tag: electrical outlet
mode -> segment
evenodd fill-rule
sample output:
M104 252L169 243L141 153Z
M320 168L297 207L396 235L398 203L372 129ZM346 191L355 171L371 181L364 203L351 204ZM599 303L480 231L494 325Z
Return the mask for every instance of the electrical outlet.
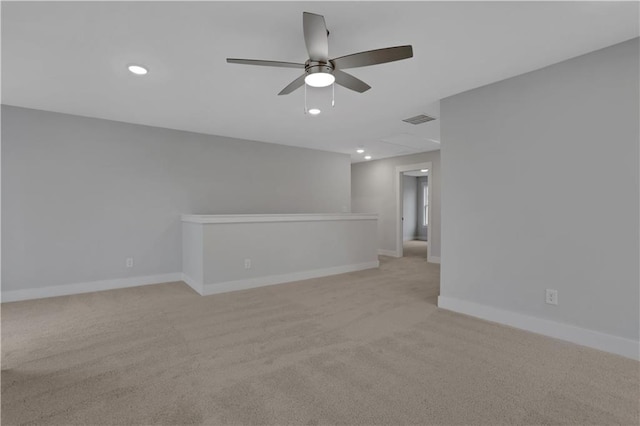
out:
M548 304L554 305L558 305L558 291L553 289L546 289L546 297L545 302Z
M247 269L251 269L251 259L245 259L244 262L244 268Z
M126 267L129 268L133 268L134 264L134 259L133 257L130 257L126 258Z

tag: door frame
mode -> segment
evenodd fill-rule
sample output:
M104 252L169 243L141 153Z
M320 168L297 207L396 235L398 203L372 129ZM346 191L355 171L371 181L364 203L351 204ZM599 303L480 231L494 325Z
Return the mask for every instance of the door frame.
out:
M403 225L402 221L403 213L403 181L402 177L404 172L424 169L428 169L428 178L427 182L428 190L428 203L429 207L428 212L427 239L428 255L431 256L432 201L432 180L433 175L432 162L424 162L415 164L396 166L395 171L395 178L396 206L396 244L395 257L403 257Z

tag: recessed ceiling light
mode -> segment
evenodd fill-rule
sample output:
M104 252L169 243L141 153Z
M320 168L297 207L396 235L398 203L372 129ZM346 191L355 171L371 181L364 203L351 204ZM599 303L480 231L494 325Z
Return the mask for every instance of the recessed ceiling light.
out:
M309 114L313 115L317 115L321 113L321 110L316 108L313 108L308 110Z
M355 151L359 154L360 154L364 153L364 149L358 149Z
M148 70L145 68L139 65L129 65L128 68L129 71L134 74L139 75L144 75L148 73Z
M315 72L317 73L308 74L305 78L305 83L310 86L315 87L325 87L330 85L335 82L335 78L332 74L321 72Z
M373 158L369 155L368 155L363 158L366 160L370 160Z
M428 169L421 169L420 172L426 173L427 171L428 173Z

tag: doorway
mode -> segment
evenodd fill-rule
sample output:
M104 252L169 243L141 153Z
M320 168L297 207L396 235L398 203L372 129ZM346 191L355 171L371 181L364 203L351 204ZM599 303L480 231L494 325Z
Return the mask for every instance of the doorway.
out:
M403 231L403 257L418 257L426 259L428 252L428 231L429 205L428 188L429 170L425 168L415 170L402 172L402 218L401 216Z
M420 248L426 248L425 258L430 252L430 233L431 212L429 208L431 201L431 190L432 180L429 176L432 172L432 162L421 163L396 167L395 179L396 197L396 257L403 257L406 245L407 254L422 256ZM405 209L405 199L407 203L408 209ZM405 185L407 190L405 195Z

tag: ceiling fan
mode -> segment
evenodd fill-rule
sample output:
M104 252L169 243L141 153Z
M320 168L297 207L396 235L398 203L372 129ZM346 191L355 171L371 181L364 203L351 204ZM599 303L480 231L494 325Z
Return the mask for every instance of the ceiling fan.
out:
M329 32L326 27L324 16L303 11L303 30L306 47L310 58L304 63L298 63L262 60L226 58L228 63L276 67L304 69L304 73L280 91L277 95L286 95L300 87L305 83L314 87L324 87L336 83L342 86L360 93L364 92L372 87L350 74L343 71L344 69L368 66L411 58L413 54L411 45L391 47L361 52L332 59L328 58L328 38Z

